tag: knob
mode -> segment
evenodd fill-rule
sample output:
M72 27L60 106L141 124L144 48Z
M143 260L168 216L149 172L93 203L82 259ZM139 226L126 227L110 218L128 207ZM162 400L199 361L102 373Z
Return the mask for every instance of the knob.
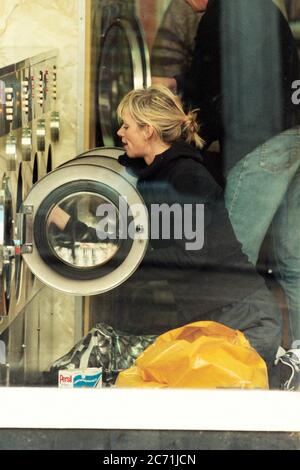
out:
M60 120L59 113L55 111L54 110L51 114L50 121L50 128L51 138L52 142L57 142L59 141L60 133Z

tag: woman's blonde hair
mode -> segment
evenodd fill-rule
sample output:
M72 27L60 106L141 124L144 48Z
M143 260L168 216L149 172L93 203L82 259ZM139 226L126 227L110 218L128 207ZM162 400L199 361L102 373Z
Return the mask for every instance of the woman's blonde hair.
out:
M151 125L155 130L160 139L166 143L172 143L180 138L191 144L194 143L197 147L202 148L205 143L198 134L199 128L197 121L197 110L190 111L186 114L183 109L180 98L172 93L168 88L162 85L154 85L148 88L133 90L128 93L121 101L117 109L118 121L122 121L124 111L128 111L132 117L140 126Z

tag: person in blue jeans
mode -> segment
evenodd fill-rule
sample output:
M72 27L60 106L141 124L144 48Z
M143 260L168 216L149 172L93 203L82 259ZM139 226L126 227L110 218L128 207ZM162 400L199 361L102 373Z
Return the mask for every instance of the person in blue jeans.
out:
M224 174L226 178L225 201L235 233L250 261L256 265L261 245L267 232L271 227L274 254L277 266L275 274L285 293L289 314L291 347L300 347L300 106L293 98L295 82L300 79L300 68L297 47L286 18L272 0L185 0L195 12L205 11L198 28L191 66L185 74L170 79L165 84L181 93L185 102L194 108L199 108L198 119L201 124L200 135L208 146L217 139L221 144Z
M300 348L300 203L300 127L298 126L273 137L240 160L228 174L225 195L226 206L237 237L242 243L244 251L252 263L256 264L260 248L266 233L271 225L271 238L276 265L275 274L285 293L289 314L290 336L291 348Z

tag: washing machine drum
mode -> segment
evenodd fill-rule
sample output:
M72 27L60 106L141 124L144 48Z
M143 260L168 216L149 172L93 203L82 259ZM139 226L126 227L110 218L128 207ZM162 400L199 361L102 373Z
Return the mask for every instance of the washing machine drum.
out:
M136 188L136 179L115 159L122 151L118 149L96 149L63 165L47 175L33 187L24 202L22 210L22 243L23 257L31 270L42 282L54 288L77 295L90 295L102 293L115 288L132 275L144 257L148 241L148 214L142 199ZM66 215L70 217L67 230L62 230L66 220Z

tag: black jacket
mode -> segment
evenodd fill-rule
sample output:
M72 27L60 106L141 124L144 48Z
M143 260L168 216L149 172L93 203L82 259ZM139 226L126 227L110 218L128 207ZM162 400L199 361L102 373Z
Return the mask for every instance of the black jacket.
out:
M199 23L191 67L186 74L176 77L178 86L183 95L184 101L193 108L200 108L199 119L202 126L200 133L209 145L213 140L219 140L225 150L224 164L227 171L233 167L240 159L273 136L300 123L300 106L292 103L292 83L300 78L300 68L296 44L287 21L281 12L271 0L210 0L206 11Z
M195 320L208 319L208 313L232 303L242 301L249 295L264 286L264 282L242 252L241 247L234 234L224 203L221 189L206 170L201 161L201 155L190 146L182 142L176 142L171 148L155 158L151 165L147 166L143 159L131 159L124 155L119 158L119 162L138 176L137 186L151 215L152 204L179 204L183 209L185 204L190 204L195 222L196 204L204 204L204 245L201 249L190 251L186 249L187 238L175 239L172 235L174 227L180 220L172 219L171 236L169 240L160 239L150 239L149 248L141 265L136 272L127 282L131 283L137 281L141 283L156 281L167 281L175 300L176 306L180 313L175 323L184 324ZM177 326L173 324L169 328Z

